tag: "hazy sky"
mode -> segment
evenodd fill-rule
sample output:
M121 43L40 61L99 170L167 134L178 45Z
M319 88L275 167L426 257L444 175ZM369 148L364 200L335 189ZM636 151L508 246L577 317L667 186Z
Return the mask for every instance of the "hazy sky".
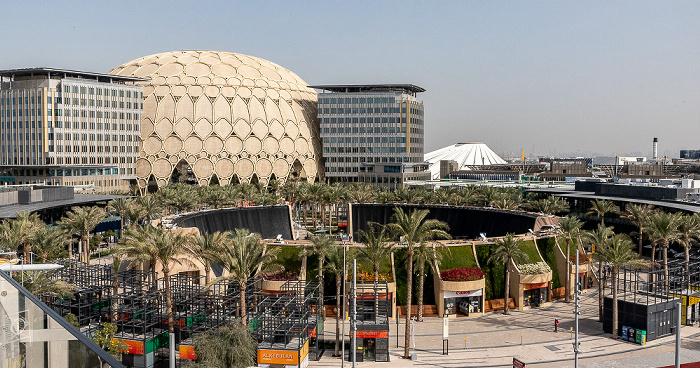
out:
M677 157L679 149L699 149L700 87L700 2L694 1L521 1L517 2L471 1L440 2L436 1L239 1L139 1L6 1L2 3L0 69L42 66L101 72L148 54L187 49L210 49L243 53L267 59L295 72L309 84L408 83L419 85L428 91L418 95L425 103L426 151L459 142L483 141L499 153L556 155L573 154L650 154L652 137L659 137L659 153Z

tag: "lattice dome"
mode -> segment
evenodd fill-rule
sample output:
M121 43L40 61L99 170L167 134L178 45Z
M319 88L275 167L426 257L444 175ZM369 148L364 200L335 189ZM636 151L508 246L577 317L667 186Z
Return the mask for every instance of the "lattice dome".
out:
M151 82L144 82L143 111L141 122L141 139L136 171L139 186L144 189L153 178L159 187L168 184L175 170L188 166L200 185L207 185L215 175L222 186L234 181L249 182L255 178L264 184L273 178L283 182L293 174L313 182L322 172L319 164L321 156L317 119L316 92L294 73L272 62L255 57L228 52L210 51L177 51L142 57L111 70L111 74L149 78Z

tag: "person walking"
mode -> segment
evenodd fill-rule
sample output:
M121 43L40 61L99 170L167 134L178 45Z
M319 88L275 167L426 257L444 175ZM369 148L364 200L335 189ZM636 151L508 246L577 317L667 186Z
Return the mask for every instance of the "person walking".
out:
M558 331L558 326L559 322L558 319L555 318L554 325L554 332L557 333Z

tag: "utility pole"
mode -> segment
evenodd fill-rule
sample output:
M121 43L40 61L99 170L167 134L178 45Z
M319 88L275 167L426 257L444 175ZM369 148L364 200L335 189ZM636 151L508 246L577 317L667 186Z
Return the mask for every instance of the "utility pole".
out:
M342 335L341 333L342 339L342 343L341 347L342 351L341 356L341 368L344 368L344 353L345 349L344 347L345 337L344 332L345 334L345 316L346 312L345 305L347 301L346 289L345 285L347 280L346 273L346 250L344 242L342 243L343 249L343 274L342 295L343 293L342 300Z
M357 296L356 281L357 277L356 268L356 259L353 259L353 305L351 326L352 336L352 367L356 368L356 353L357 349L356 342L357 323L356 319L357 315L357 310L356 306L357 302Z
M578 368L578 362L580 350L579 349L579 320L580 310L579 312L580 304L580 298L581 290L580 292L579 271L579 252L577 248L576 252L575 277L576 277L575 288L575 309L574 313L575 317L575 338L574 343L575 363L574 367Z
M676 306L677 311L676 328L675 356L675 367L680 368L680 361L681 339L681 326L682 318L681 319L682 310L681 312L682 305L679 301Z

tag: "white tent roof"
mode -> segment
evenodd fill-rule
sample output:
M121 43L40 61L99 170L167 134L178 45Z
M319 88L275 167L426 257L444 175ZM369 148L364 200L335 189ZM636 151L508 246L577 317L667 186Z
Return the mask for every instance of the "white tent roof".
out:
M425 154L425 161L429 163L429 167L432 179L439 179L440 169L440 160L449 160L457 162L459 170L469 170L468 166L472 165L483 165L506 164L506 162L501 158L485 144L480 142L472 143L457 143Z

